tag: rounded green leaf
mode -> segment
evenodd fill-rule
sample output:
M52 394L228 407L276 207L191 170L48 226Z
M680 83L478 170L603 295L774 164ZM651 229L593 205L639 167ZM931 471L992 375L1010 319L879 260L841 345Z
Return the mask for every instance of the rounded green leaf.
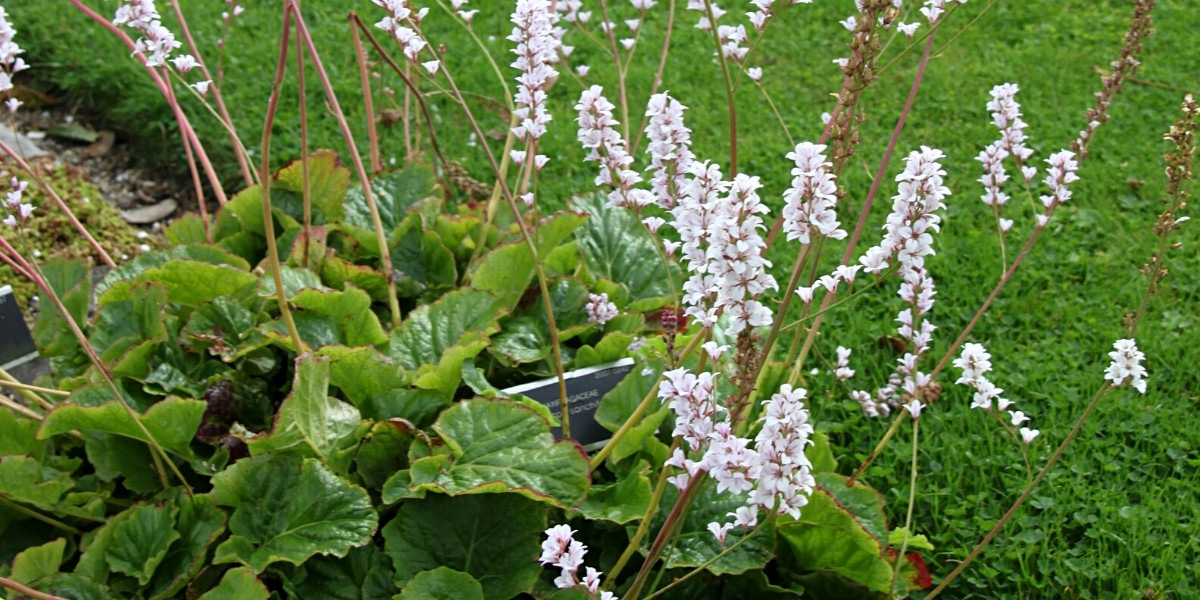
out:
M237 567L226 572L218 585L201 596L198 600L267 600L270 596L269 592L264 584L256 578L254 570L243 567Z
M496 494L449 498L436 496L405 501L394 519L384 527L385 548L396 566L396 584L407 587L421 572L444 567L465 572L474 578L482 588L483 597L489 600L505 600L531 588L541 570L536 560L539 554L541 535L546 526L546 512L538 504L515 494ZM457 598L452 594L443 598Z
M458 600L484 600L484 594L481 584L469 574L444 567L439 567L432 570L421 572L405 586L400 596L400 600L441 600L451 598Z
M379 522L366 491L339 478L317 461L292 454L275 456L264 455L242 460L213 477L213 494L218 504L234 508L229 521L230 539L218 546L214 563L241 562L260 574L270 563L281 561L299 564L314 554L345 555L351 548L368 543Z

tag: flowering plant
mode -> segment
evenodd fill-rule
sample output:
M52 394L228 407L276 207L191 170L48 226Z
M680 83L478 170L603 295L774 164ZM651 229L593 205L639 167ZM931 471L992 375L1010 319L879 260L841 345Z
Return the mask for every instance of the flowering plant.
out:
M172 106L202 209L166 228L173 248L116 265L94 289L84 265L28 261L20 245L0 240L0 258L41 288L38 340L57 368L51 386L18 386L26 400L7 403L0 422L14 441L0 461L4 504L64 536L22 549L3 585L26 595L123 594L144 597L321 597L340 587L360 591L356 597L591 598L682 596L710 581L726 595L903 597L933 584L920 552L933 549L914 523L921 420L958 395L999 422L1024 457L1028 483L1005 517L928 597L937 596L969 565L1052 468L1101 398L1116 386L1146 391L1148 374L1133 335L1164 272L1155 254L1143 303L1126 317L1129 338L1118 341L1096 395L1055 452L1041 463L1033 408L1018 409L989 378L994 361L972 331L1072 195L1080 164L1122 84L1136 69L1153 2L1139 0L1122 52L1071 148L1048 154L1042 182L1013 84L996 86L987 105L1002 138L981 150L983 195L1004 259L993 293L953 341L937 339L934 263L952 192L947 183L950 156L923 144L903 155L901 171L889 178L889 163L930 59L936 33L964 1L861 0L846 21L852 55L837 61L844 79L820 136L779 150L791 164L791 185L777 195L739 165L736 91L743 76L767 94L753 52L788 3L757 0L744 20L709 0L688 0L685 15L709 37L726 96L727 153L694 145L686 100L661 90L661 68L643 97L629 85L628 69L658 2L644 0L588 11L580 1L518 0L510 16L514 88L502 152L483 144L492 183L472 202L455 195L466 179L441 151L426 94L449 97L479 141L488 137L455 79L458 59L425 34L431 18L450 19L470 32L478 11L457 0L437 12L407 0L374 0L374 28L352 15L353 39L383 50L372 29L398 44L380 57L404 83L406 145L435 159L385 170L373 119L367 127L369 158L364 161L297 2L285 0L278 62L256 168L176 4L180 42L150 0L128 0L110 20L71 0L126 43ZM867 191L846 182L859 143L862 97L879 79L886 38L923 52L905 107ZM883 376L850 366L853 350L833 342L827 315L893 285L898 297L895 364ZM866 418L892 418L891 426L856 470L840 470L832 440L812 412L840 388ZM594 417L612 436L589 455L571 436L580 427L567 390L568 371L633 357L634 369L600 399ZM904 525L889 528L883 495L863 481L874 458L905 427L912 427L912 470ZM236 149L245 187L227 197L175 91L209 102ZM594 184L552 211L538 183L559 157L543 151L548 130L571 126ZM1168 206L1156 231L1163 243L1181 225L1197 107L1189 98L1171 135ZM271 135L290 59L296 61L302 158L271 172ZM305 62L310 62L345 141L346 155L308 149ZM595 44L615 68L616 91L583 81L601 67L579 62L572 41ZM544 376L555 379L558 413L505 387ZM34 208L14 178L4 222L20 234ZM570 80L579 87L575 125L553 121L555 93ZM0 11L4 76L17 71L10 27ZM837 355L828 381L804 375L821 352ZM961 370L962 394L937 379L950 364ZM1022 217L1005 207L1012 194L1027 196L1032 211ZM357 51L367 106L373 98L365 52ZM1029 237L1010 261L1004 243L1022 231ZM872 214L879 193L893 194L886 217ZM850 388L855 376L884 382L873 391ZM875 224L879 239L857 250ZM218 207L209 215L204 180ZM235 1L225 25L243 11Z

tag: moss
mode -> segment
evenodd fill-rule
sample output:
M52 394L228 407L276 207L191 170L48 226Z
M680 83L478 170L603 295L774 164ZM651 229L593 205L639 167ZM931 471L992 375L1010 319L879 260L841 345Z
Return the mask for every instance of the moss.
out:
M74 168L44 164L34 167L49 186L55 190L83 225L118 264L123 261L122 257L133 257L140 253L139 247L144 244L157 248L166 245L159 235L138 239L139 230L125 223L116 207L103 200L100 190L93 184L85 180L83 174ZM67 217L44 192L35 181L31 181L24 198L36 207L33 218L18 231L7 227L0 228L0 236L20 252L24 258L43 262L52 258L87 259L94 265L103 263L100 257L71 224ZM0 265L0 281L13 286L15 294L21 306L26 306L37 290L32 282L18 275L7 265ZM15 174L22 179L31 179L6 167L0 167L0 176L6 181Z

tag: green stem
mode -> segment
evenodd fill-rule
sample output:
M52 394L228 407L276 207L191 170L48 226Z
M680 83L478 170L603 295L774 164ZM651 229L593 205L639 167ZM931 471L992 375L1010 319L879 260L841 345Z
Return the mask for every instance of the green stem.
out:
M897 558L891 586L894 590L896 581L899 577L909 539L912 534L912 519L914 510L918 471L918 450L919 428L919 419L913 419L913 435L909 500L905 522L905 536L902 542Z
M659 503L664 492L671 466L666 465L662 467L646 512L642 518L630 542L614 566L609 569L603 587L610 589L627 563L636 551L649 528L650 523L658 508ZM680 439L676 438L669 449L669 454L673 454L674 450L679 447Z
M644 600L650 600L663 594L669 590L683 583L702 572L706 569L756 535L766 526L773 523L774 519L773 513L768 519L761 523L752 531L738 539L738 540L704 563L698 566L688 573L681 577L676 579L668 585L647 596Z
M1066 437L1048 461L1009 509L984 538L972 551L930 594L926 596L926 600L931 600L936 597L965 569L995 537L1027 499L1049 471L1055 465L1069 445L1079 433L1084 423L1097 406L1099 401L1110 388L1110 384L1106 382L1097 392Z

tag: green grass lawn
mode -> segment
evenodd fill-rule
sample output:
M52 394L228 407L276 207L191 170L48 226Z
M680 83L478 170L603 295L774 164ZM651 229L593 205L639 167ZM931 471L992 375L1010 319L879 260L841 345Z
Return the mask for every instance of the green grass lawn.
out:
M1123 389L1110 394L1033 498L951 590L948 598L1190 598L1200 596L1200 454L1200 430L1193 425L1200 402L1200 348L1193 335L1200 323L1200 233L1189 223L1168 263L1171 273L1138 333L1150 373L1147 395ZM1194 48L1200 13L1190 0L1160 1L1138 78L1164 86L1130 82L1112 108L1112 120L1100 129L1073 195L971 338L992 351L995 381L1042 432L1031 456L1035 468L1044 463L1100 385L1113 341L1124 336L1121 316L1135 306L1144 288L1138 269L1148 257L1163 181L1163 134L1177 118L1183 90L1200 91ZM938 284L934 354L939 357L991 290L1002 268L989 210L979 201L981 168L973 157L997 135L984 107L993 84L1016 82L1036 165L1076 137L1100 81L1092 66L1104 67L1119 54L1130 3L1105 0L999 0L978 23L932 60L898 151L926 145L944 149L952 195L930 268ZM937 547L928 558L935 581L950 571L1006 510L1027 480L1019 448L980 412L968 410L969 394L951 368L942 378L947 392L923 418L915 528ZM60 2L23 2L8 7L37 78L154 156L176 157L178 135L160 98L121 46ZM832 59L846 54L847 33L835 22L849 14L851 2L789 7L750 63L764 67L766 87L796 139L816 139L841 77ZM725 99L708 37L681 8L664 87L687 106L696 155L725 163L727 141ZM250 3L229 37L224 92L244 139L257 141L277 54L278 2ZM885 379L894 359L874 342L892 333L898 302L891 283L827 319L816 350L825 357L839 344L855 348L856 388L875 387ZM843 179L849 191L842 220L853 222L914 74L919 48L899 59L867 93L862 145ZM361 147L365 150L364 113L345 13L353 8L372 23L382 15L368 0L307 1L304 11ZM788 142L760 93L746 85L738 94L740 170L762 176L773 210L789 181ZM543 151L554 159L540 177L541 200L552 207L590 188L594 165L580 162L571 110L581 88L564 77L550 94L555 117ZM469 39L435 8L426 25L430 38L446 41L446 61L463 88L481 95L472 105L484 130L503 130L500 84ZM832 434L842 471L852 471L889 425L865 419L824 374L809 379L821 428ZM908 499L910 428L905 427L865 477L887 497L893 526L902 522ZM477 144L501 142L471 139L454 105L437 95L430 97L446 153L484 181L489 168ZM660 1L634 61L630 84L633 113L645 101L666 14ZM512 82L502 3L479 0L475 26ZM210 60L220 27L220 1L180 0ZM313 78L309 81L314 147L344 148ZM279 162L297 155L296 102L288 100L277 121L273 151ZM224 133L193 105L191 112L230 180L236 174ZM575 61L594 65L590 80L614 91L614 79L603 72L604 53L576 35ZM1033 221L1027 201L1016 195L1005 213L1018 221L1009 244L1019 246ZM975 0L954 13L938 38L947 41L988 4ZM383 130L384 157L404 160L399 127ZM773 253L782 280L792 248ZM888 48L885 64L906 45L899 39ZM92 1L109 15L116 3ZM400 90L397 78L384 75L383 82Z

